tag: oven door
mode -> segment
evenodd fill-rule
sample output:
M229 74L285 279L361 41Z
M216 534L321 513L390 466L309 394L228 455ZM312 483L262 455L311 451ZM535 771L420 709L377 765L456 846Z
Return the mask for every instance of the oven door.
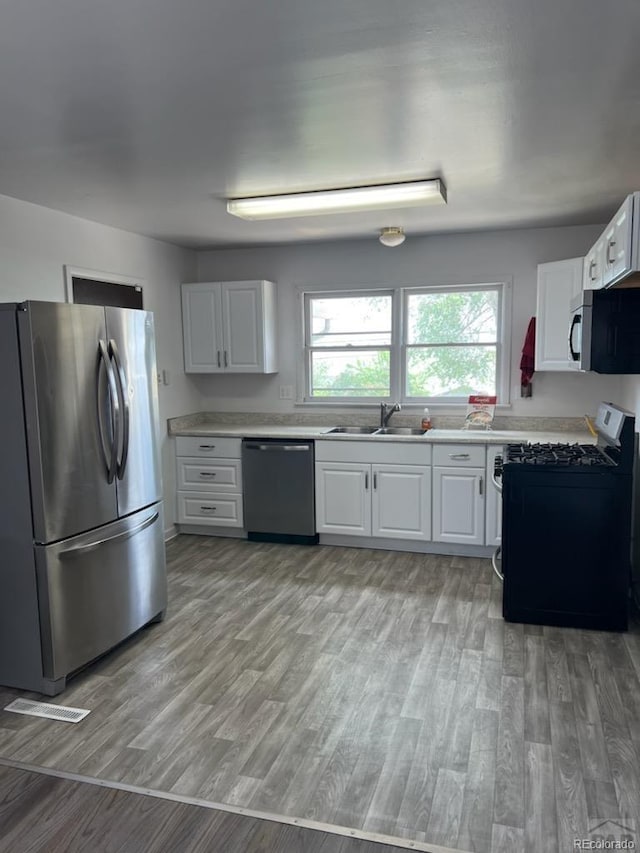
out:
M571 303L571 317L568 336L568 352L570 366L577 370L584 371L590 370L591 330L592 306L591 302L592 292L585 291Z

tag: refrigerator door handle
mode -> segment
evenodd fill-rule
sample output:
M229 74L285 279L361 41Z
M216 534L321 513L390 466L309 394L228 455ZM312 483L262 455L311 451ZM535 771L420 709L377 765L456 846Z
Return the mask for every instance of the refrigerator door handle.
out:
M117 473L118 479L122 480L124 476L128 459L130 428L130 411L128 395L128 385L126 377L119 354L117 345L115 339L110 339L109 346L116 368L116 373L118 380L119 398L123 413L122 426L122 455L117 467Z
M96 381L97 407L97 417L100 443L107 473L107 482L112 483L116 475L118 448L118 436L120 428L120 407L116 381L113 369L108 353L105 340L99 339L99 352L100 362L104 365L106 374L113 415L113 433L110 450L110 459L105 451L106 445L104 431L99 386L99 375Z
M94 550L105 544L119 540L129 538L153 524L159 518L159 512L156 511L150 516L133 527L108 537L83 545L76 546L62 550L58 553L61 557L66 556L74 556L83 554Z

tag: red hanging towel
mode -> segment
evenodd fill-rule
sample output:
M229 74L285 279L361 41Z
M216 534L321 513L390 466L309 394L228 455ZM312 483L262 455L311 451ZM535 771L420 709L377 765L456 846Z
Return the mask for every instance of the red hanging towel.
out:
M535 358L535 328L536 320L533 316L529 322L523 346L520 364L521 374L521 396L529 398L532 394L532 388L531 383L534 372Z

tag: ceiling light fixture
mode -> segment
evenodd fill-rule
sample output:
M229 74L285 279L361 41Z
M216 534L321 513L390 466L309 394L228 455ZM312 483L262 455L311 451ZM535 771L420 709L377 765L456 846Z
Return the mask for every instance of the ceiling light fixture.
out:
M227 203L227 211L234 216L250 220L284 218L387 208L400 208L437 203L446 203L446 189L441 180L437 179L425 180L383 185L298 193L250 198L229 199Z
M379 240L382 245L389 247L395 247L401 245L405 240L406 236L402 227L386 227L380 230Z

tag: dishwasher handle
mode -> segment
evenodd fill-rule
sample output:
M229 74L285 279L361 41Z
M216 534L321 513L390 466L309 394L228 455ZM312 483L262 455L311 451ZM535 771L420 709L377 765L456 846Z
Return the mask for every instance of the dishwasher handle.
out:
M275 443L265 444L246 442L245 441L244 448L248 450L269 451L279 451L291 452L310 451L311 447L310 444L285 444Z

